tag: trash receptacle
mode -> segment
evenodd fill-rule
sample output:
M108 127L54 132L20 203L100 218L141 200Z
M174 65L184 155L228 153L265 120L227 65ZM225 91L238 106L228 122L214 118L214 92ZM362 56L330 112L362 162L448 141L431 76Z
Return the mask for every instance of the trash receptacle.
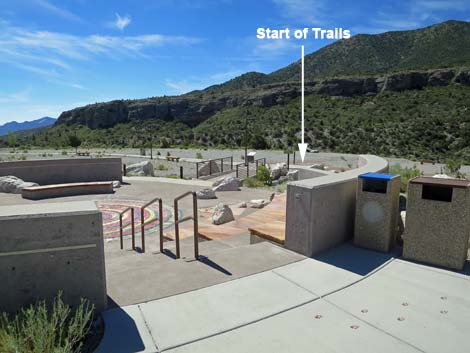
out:
M403 237L404 244L403 251L403 258L454 269L462 269L466 262L470 232L470 182L466 180L433 178L429 177L418 177L410 180L408 188L408 199L405 230Z
M395 246L398 229L399 200L401 180L399 175L391 174L369 173L359 175L358 182L354 238L354 244L358 246L378 251L388 252Z

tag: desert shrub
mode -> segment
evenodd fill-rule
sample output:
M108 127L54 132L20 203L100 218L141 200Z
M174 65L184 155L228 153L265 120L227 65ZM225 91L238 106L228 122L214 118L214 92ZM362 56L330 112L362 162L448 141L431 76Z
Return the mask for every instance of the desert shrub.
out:
M254 188L259 187L263 187L265 184L256 177L249 177L245 179L244 178L243 184L245 187Z
M199 159L203 159L203 157L201 153L199 152L197 153L196 154L196 158Z
M161 171L165 171L169 169L168 166L167 166L163 164L158 164L156 167L157 170Z
M0 317L0 352L5 353L43 353L47 352L54 353L79 353L84 340L89 331L92 318L93 306L87 300L82 299L80 304L74 312L69 306L64 303L60 291L58 295L54 300L51 309L46 305L45 301L40 301L23 309L13 317L9 317L5 312Z
M422 175L422 172L415 166L411 167L413 168L405 167L404 168L399 164L398 163L390 167L390 173L395 174L399 174L401 178L401 185L400 190L401 192L406 193L407 191L408 183L410 179L417 177Z
M259 166L258 165L256 176L257 179L265 185L271 185L272 183L271 173L267 167L263 165Z
M466 175L462 172L460 170L462 166L462 161L458 160L448 159L444 168L444 172L449 175L459 179L465 179Z

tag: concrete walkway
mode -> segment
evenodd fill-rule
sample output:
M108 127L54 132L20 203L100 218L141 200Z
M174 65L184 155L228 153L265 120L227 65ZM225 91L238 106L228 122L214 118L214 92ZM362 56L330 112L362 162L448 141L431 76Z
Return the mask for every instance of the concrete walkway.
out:
M393 258L389 256L344 245L317 259L308 259L225 283L141 304L110 310L105 313L105 335L97 352L243 352L468 352L468 328L470 324L470 281L468 275L428 267Z

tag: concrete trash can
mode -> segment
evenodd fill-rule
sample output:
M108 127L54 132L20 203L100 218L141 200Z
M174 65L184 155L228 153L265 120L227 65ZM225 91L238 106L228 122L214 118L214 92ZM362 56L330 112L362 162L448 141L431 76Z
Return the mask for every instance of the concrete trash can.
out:
M403 258L459 270L463 269L467 256L469 238L470 234L470 181L454 179L445 179L426 177L418 177L410 180L408 188L408 200L405 231L403 237L404 242L403 253Z
M354 238L354 244L361 247L383 252L388 252L395 246L398 230L399 204L399 200L401 180L399 175L391 174L368 173L359 175L358 182Z

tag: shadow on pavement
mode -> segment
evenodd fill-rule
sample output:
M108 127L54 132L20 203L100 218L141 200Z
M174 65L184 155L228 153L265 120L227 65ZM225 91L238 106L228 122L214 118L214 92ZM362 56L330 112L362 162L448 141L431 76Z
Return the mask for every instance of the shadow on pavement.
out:
M203 256L199 256L199 258L198 260L202 263L216 270L221 272L226 275L230 276L233 274L221 266L211 260L207 257Z
M347 243L314 257L314 259L343 269L363 276L369 273L379 267L392 258L396 258L401 256L401 248L397 248L389 253L383 253L365 249L354 246L352 243Z
M102 313L104 321L104 335L95 353L130 353L144 351L146 347L144 343L134 320L126 311L121 308L108 296L108 310ZM137 306L133 306L133 311L134 309L139 316L138 310L140 310Z

